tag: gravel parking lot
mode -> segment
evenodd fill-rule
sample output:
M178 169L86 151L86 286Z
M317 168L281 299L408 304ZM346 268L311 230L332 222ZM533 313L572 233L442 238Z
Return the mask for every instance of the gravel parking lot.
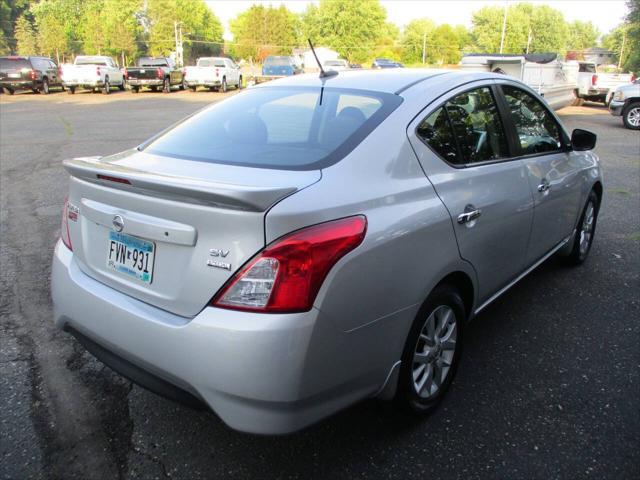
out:
M51 254L58 235L61 209L68 183L60 162L67 157L110 154L135 145L193 111L223 98L224 94L179 92L168 95L146 92L137 95L115 92L108 96L87 93L39 95L29 93L0 96L0 290L0 478L253 478L638 478L640 463L640 133L628 130L602 106L569 107L560 112L568 128L582 127L596 132L605 174L605 195L591 256L583 266L570 269L552 258L484 312L466 330L464 360L453 387L438 410L425 421L411 419L378 401L367 401L302 432L288 437L258 437L232 432L212 413L192 411L130 384L84 352L71 337L53 328L49 286Z

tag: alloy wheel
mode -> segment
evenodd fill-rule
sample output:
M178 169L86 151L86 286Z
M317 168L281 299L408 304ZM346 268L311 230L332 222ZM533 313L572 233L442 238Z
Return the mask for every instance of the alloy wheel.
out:
M413 386L418 396L424 399L434 397L439 391L450 371L452 366L456 348L457 336L457 326L455 313L452 308L446 305L441 305L434 310L425 322L414 351L412 368Z
M595 208L594 203L590 201L587 206L583 219L580 232L579 247L581 256L586 254L589 249L591 242L593 231L594 222L595 214Z
M630 110L627 114L627 119L628 123L634 127L640 127L640 107L635 107Z

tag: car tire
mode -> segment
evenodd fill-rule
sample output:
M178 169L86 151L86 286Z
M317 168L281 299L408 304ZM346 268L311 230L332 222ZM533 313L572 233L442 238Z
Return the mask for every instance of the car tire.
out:
M121 84L118 87L119 90L121 91L125 91L125 84L124 79Z
M396 394L394 401L401 408L412 413L421 415L428 414L436 408L453 381L461 356L463 327L466 320L465 306L459 291L453 286L442 284L434 289L420 308L408 335L403 352Z
M137 87L131 87L130 91L134 94L140 93L139 92L139 88Z
M162 92L166 94L169 93L171 93L171 88L170 79L167 77L166 77L163 82Z
M110 85L109 78L107 77L105 77L104 86L103 84L102 93L105 95L109 95L110 93Z
M582 106L584 103L584 99L579 97L577 91L574 91L573 96L574 97L571 105L574 106Z
M191 87L190 88L191 92L194 92L194 94L197 90L197 86L193 86Z
M68 87L68 90L67 90L70 95L76 94L75 93L76 88L74 87Z
M622 115L624 124L626 128L634 130L640 130L640 102L632 102L624 108Z
M591 248L595 234L598 214L599 210L599 200L597 194L592 190L589 194L578 223L571 250L569 254L564 259L569 265L580 265L586 260Z
M187 89L188 87L184 79L183 79L179 87L179 89L183 91Z
M242 76L239 76L239 77L237 88L240 89L238 90L243 89L243 80Z
M149 87L150 91L155 92L157 92L157 87L155 86L151 86Z
M223 77L221 85L219 91L223 93L226 93L227 91L227 85L226 78Z
M9 94L10 95L14 95L15 91L14 89L10 88L6 88L6 90Z
M42 86L40 90L39 89L40 94L47 95L50 93L49 84L48 80L45 76L42 81Z

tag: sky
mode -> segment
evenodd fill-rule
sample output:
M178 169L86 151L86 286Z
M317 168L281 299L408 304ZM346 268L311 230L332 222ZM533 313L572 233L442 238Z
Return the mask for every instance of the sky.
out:
M387 9L387 18L401 28L415 18L427 17L438 23L460 24L470 27L472 12L484 6L503 6L507 3L519 3L515 0L381 0L381 4ZM528 2L538 5L546 4L561 11L567 21L580 20L593 22L604 34L615 27L623 20L627 10L624 0L528 0ZM231 35L229 31L229 21L253 4L260 4L278 6L283 3L289 10L298 13L303 12L309 4L319 2L311 0L287 0L283 1L259 0L252 1L240 0L206 0L206 2L223 24L225 28L225 40L231 40Z

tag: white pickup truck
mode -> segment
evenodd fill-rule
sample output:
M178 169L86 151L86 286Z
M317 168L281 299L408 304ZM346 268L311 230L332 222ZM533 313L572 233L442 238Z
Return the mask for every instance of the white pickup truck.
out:
M123 73L112 58L107 56L77 56L73 64L63 64L60 68L62 82L70 94L74 94L77 88L84 88L92 90L100 89L103 94L109 94L111 88L116 86L121 90L125 90L125 81Z
M581 105L585 100L603 102L606 106L610 100L613 93L618 86L626 84L630 84L633 80L633 75L629 73L607 73L604 67L597 68L595 63L589 62L579 62L579 69L577 79L576 100L573 105Z
M243 78L238 65L230 59L222 57L204 57L198 59L196 66L185 67L184 72L184 82L186 86L195 92L198 86L203 86L213 91L219 91L226 92L229 86L234 86L238 88L242 88Z

